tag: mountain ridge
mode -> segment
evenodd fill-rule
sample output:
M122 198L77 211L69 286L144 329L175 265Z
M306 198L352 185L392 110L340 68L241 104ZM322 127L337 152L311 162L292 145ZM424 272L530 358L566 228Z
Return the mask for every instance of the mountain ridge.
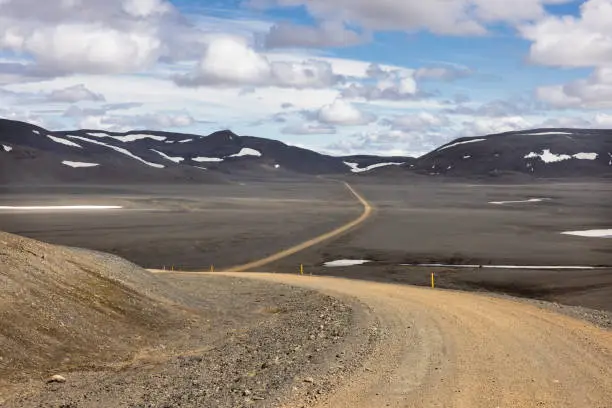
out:
M51 131L35 125L0 118L0 184L71 182L100 183L115 183L140 182L159 183L172 182L225 183L232 177L284 178L327 175L369 175L388 178L414 175L432 177L496 177L513 174L541 178L570 177L608 177L612 175L612 130L588 129L535 129L455 139L420 157L361 155L333 156L290 145L277 140L252 136L240 136L229 130L220 130L207 136L154 130L135 130L120 132L86 129L67 131Z

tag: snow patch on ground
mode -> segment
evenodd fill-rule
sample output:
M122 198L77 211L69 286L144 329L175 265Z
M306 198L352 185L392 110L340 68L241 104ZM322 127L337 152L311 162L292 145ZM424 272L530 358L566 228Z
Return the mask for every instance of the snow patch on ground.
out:
M332 261L324 263L325 268L326 267L342 267L351 266L362 265L370 262L372 261L366 260L355 260L344 259L340 260Z
M280 165L279 164L275 164L274 168L276 169L280 168Z
M342 162L346 165L352 169L350 170L354 173L360 173L369 171L378 168L390 166L397 166L402 165L405 163L393 162L387 162L374 164L363 168L359 167L359 163L349 162Z
M449 148L464 144L466 144L484 141L487 139L473 139L467 141L457 142L440 148L436 151L441 151Z
M74 205L72 206L0 206L0 210L26 210L30 211L47 210L95 210L118 209L122 209L122 206L100 205Z
M586 160L594 160L598 157L598 153L585 153L583 152L572 155L562 154L555 154L550 151L550 149L544 149L540 154L533 152L531 152L524 156L525 159L539 158L546 163L550 163L573 159Z
M240 152L229 156L227 156L231 158L234 157L239 157L250 156L261 157L262 153L254 149L248 148L242 148Z
M505 204L522 203L541 202L548 199L544 198L532 198L530 199L525 200L509 201L493 201L488 203L490 204L501 205Z
M69 140L62 138L49 135L46 136L56 143L58 143L73 147L82 148L82 146Z
M99 141L91 140L84 137L78 136L67 136L73 139L76 139L95 144L107 147L125 155L130 157L143 163L149 166L156 168L165 168L165 166L163 165L149 162L135 155L129 151L125 149L111 145L106 144Z
M600 229L596 230L573 231L562 232L561 234L568 235L578 236L582 237L599 238L612 238L612 229Z
M467 159L471 158L471 155L465 155L464 154L463 159Z
M164 158L178 164L179 163L185 160L183 157L175 157L169 156L162 152L154 149L149 149L152 151L158 154Z
M404 264L400 266L434 267L437 268L439 267L452 268L472 268L495 269L522 269L545 270L587 270L596 269L596 267L590 266L572 266L550 265L510 265L487 265L465 264L447 264L433 263L431 264Z
M95 167L100 165L96 163L79 162L71 161L62 161L62 164L75 168L80 168Z
M3 149L5 152L9 152L13 150L13 148L11 146L5 145L3 143L2 147L3 145Z
M225 160L223 158L205 157L196 157L191 159L191 160L197 162L221 162Z

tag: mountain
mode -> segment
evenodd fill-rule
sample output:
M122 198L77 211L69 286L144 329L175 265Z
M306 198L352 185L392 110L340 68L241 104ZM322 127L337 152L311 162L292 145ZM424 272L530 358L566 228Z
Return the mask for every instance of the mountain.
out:
M457 139L421 157L406 167L410 170L419 174L457 176L497 176L509 174L526 174L543 178L612 176L612 130L580 129L535 129L531 130L509 132L481 137L469 137Z
M216 132L208 136L145 130L121 133L88 129L69 131L50 131L40 127L22 122L0 119L0 184L7 185L23 184L84 183L171 183L176 182L225 183L234 178L270 178L305 177L319 175L345 175L397 178L412 174L428 176L485 177L521 174L525 177L599 177L612 175L612 130L562 129L542 129L457 139L419 158L403 157L384 157L365 155L336 157L293 146L271 139L237 135L228 130Z

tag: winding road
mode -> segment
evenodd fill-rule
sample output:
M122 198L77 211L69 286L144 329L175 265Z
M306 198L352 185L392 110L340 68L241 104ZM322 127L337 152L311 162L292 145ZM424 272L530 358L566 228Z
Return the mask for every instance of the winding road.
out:
M266 258L233 268L221 275L257 279L315 289L331 295L354 298L368 306L377 321L378 342L361 369L346 377L334 391L316 406L334 408L418 407L496 408L549 407L612 408L612 332L523 302L471 293L327 277L239 272L258 268L332 238L357 226L372 214L372 206L347 183L348 188L363 205L364 211L360 217L342 227ZM305 405L297 403L288 407Z
M366 360L363 368L344 380L331 396L316 406L334 408L417 407L498 408L547 407L612 408L612 333L584 322L521 302L470 293L335 278L274 274L243 274L227 273L223 275L245 277L315 289L331 295L351 296L366 304L378 320L377 329L380 340L375 350Z

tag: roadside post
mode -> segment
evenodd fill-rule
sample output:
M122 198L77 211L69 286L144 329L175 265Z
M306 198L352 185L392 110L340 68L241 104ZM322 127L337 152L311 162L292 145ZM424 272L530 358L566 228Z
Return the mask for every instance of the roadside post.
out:
M300 264L300 275L303 275L304 273L304 269L303 264Z
M214 272L215 271L214 266L215 265L211 265L210 270L212 272Z
M435 288L435 274L433 271L431 274L431 288Z

